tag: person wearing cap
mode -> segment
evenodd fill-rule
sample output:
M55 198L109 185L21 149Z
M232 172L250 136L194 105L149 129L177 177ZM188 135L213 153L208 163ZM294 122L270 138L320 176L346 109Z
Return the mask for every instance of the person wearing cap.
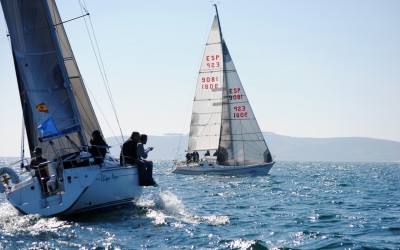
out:
M90 140L90 144L92 145L89 149L89 153L94 157L94 161L93 164L99 164L103 163L104 158L107 152L108 145L103 138L99 130L94 130L92 133L92 139Z
M38 178L39 182L42 186L43 190L47 190L43 187L46 187L46 184L49 179L49 176L46 170L47 166L47 164L41 164L48 161L47 160L47 159L42 156L42 148L38 147L35 147L33 152L34 156L31 161L29 165L29 169L34 171L34 176Z

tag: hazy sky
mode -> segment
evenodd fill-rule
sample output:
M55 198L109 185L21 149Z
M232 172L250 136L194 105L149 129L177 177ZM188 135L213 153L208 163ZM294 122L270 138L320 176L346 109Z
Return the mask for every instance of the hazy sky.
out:
M218 6L223 34L242 82L262 130L295 137L368 137L400 141L400 0L335 0L328 1L312 0L294 1L246 0L221 0ZM205 0L105 1L85 0L96 34L123 133L128 136L134 130L151 135L161 135L167 133L188 133L191 109L195 86L206 40L211 27L214 11L211 1ZM18 156L20 151L22 115L4 16L0 13L0 75L1 79L0 104L0 156ZM120 134L110 106L107 100L104 84L99 73L83 20L79 19L65 25L81 71L88 88L94 95L99 106L94 105L106 137ZM57 0L62 18L66 20L82 15L77 0ZM112 129L107 124L101 113L105 115Z

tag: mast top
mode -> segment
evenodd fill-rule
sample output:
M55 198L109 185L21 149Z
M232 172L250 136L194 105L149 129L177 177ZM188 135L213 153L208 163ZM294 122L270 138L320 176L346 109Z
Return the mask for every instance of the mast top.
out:
M217 6L214 2L213 6L215 7L216 15L218 21L218 25L219 31L221 37L221 41L223 40L222 35L222 33L220 21L218 11Z

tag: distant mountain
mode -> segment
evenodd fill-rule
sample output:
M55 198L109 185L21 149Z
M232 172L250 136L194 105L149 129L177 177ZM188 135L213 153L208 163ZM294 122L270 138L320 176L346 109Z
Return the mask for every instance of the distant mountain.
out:
M301 138L285 136L269 132L263 133L271 152L277 161L320 161L363 162L400 162L400 142L362 137L314 138ZM155 160L162 160L175 159L177 152L181 155L185 155L184 151L187 147L188 135L172 134L168 134L163 136L149 136L148 145L155 148L150 154L149 158ZM120 149L115 138L107 138L108 145L118 145L111 148L111 153L119 157Z
M400 142L378 139L359 137L316 138L301 138L278 135L273 133L264 133L265 137L272 153L272 154L276 156L276 160L293 161L331 161L354 162L396 162L400 161Z

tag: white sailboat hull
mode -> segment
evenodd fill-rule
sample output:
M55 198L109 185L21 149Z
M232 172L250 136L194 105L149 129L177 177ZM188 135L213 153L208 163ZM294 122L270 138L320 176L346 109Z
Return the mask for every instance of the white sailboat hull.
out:
M275 162L266 163L262 164L251 165L235 166L229 166L219 165L215 162L203 161L198 162L200 163L179 164L172 172L176 174L195 175L255 175L267 175L270 170Z
M139 184L138 179L138 172L136 166L120 166L118 162L106 160L102 166L96 165L66 169L63 171L62 182L59 182L59 186L63 186L58 191L50 194L41 191L41 187L37 178L32 178L16 185L9 191L5 193L8 200L16 209L25 214L38 214L44 216L63 216L112 207L136 202L141 196L143 189Z

